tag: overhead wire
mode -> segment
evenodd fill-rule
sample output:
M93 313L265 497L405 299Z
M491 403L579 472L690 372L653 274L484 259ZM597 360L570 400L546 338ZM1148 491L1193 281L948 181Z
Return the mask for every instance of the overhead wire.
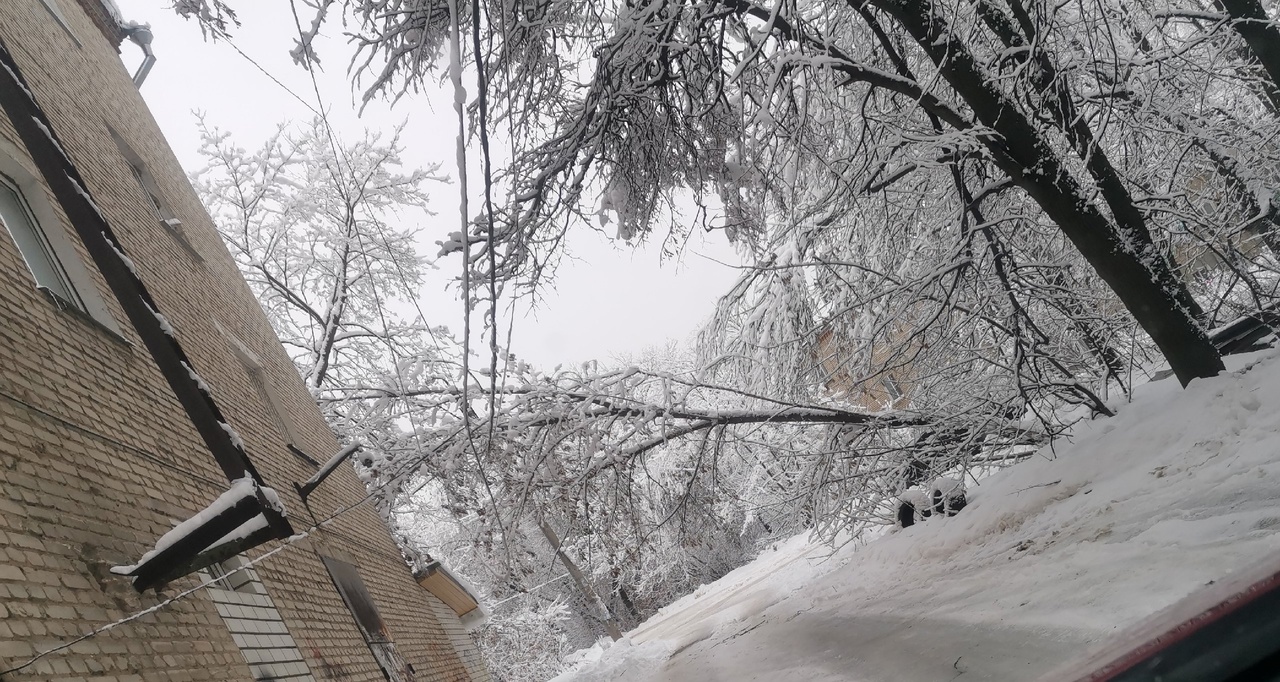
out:
M230 575L250 568L292 547L311 533L332 523L340 517L360 507L423 463L429 454L422 452L421 438L415 421L411 418L410 423L419 444L417 457L401 463L400 470L394 472L381 483L368 486L366 494L354 503L338 509L322 520L316 522L305 531L286 538L285 542L228 573ZM208 580L150 607L138 611L33 655L21 663L0 671L0 676L21 671L50 655L70 648L79 643L103 634L120 626L164 609L216 584L218 580ZM255 61L228 40L228 44L262 71L274 82L300 101L320 117L325 127L328 140L335 154L335 164L345 159L350 169L350 160L335 140L314 72L308 68L320 111L312 107ZM402 271L400 278L424 323L425 318ZM69 426L96 436L100 435L42 410L37 410ZM294 0L289 0L300 38L305 39ZM386 328L384 307L374 291L375 304ZM148 459L160 459L126 444L117 443L130 450L146 455ZM396 370L401 386L405 385L401 364L397 359ZM23 401L4 395L23 406L32 407ZM394 359L397 355L394 345L388 344Z
M462 378L463 386L460 409L466 431L470 434L469 382L470 378L469 356L470 346L470 241L467 231L467 191L463 107L461 81L460 44L457 38L457 0L450 0L452 26L455 33L454 48L458 53L454 61L459 71L455 91L455 105L459 118L459 129L457 154L460 177L460 213L464 246L463 279L464 329L462 360ZM339 159L346 160L349 171L354 168L344 149L337 143L312 64L304 61L320 111L319 115L337 164ZM468 442L475 457L478 471L500 530L503 528L497 500L483 462L469 436ZM417 300L419 293L413 290L398 262L393 261L400 283L405 289L407 297L418 313L420 320L426 325L426 318ZM395 366L397 380L402 392L406 387L401 359L393 344L387 343ZM308 45L295 1L289 2L301 45ZM385 315L385 307L379 297L375 286L372 291L379 316L384 328L388 327ZM419 451L423 450L421 433L411 413L408 419ZM356 230L352 233L361 245L360 252L370 270L368 251L363 247L363 236ZM371 222L381 235L385 244L389 242L380 223L376 220ZM419 464L426 461L427 454L423 453L419 459ZM428 334L440 349L434 334Z
M230 47L273 82L291 96L312 112L318 115L321 114L305 100L267 70L257 61L251 57L245 52L228 36L224 33L220 33L219 38L225 41Z
M316 102L314 107L243 51L224 33L221 37L238 53L289 94L300 102L318 117L323 125L325 136L338 166L334 183L342 187L341 179L345 174L354 177L354 166L345 149L337 142L311 61L306 61L305 50L303 66L309 75ZM390 259L408 299L415 309L422 324L428 327L428 336L442 359L446 355L435 334L430 332L426 317L417 300L417 294L409 284L406 274L398 261ZM393 342L388 340L387 347L396 369L397 382L403 391L407 383L403 375L402 360ZM371 290L383 330L389 331L391 327L385 315L385 307L376 287ZM309 44L305 36L295 2L290 0L291 11L301 45ZM366 269L371 269L367 248L359 231L352 231L359 245L361 258L365 261ZM422 439L415 420L410 416L409 421L419 453L423 450ZM390 243L380 223L373 219L372 224L380 231L384 247L390 250ZM347 173L343 173L341 165L344 160L347 166Z
M195 480L215 486L222 486L224 482L172 462L161 456L122 441L71 420L2 390L0 390L0 397L29 411L42 416L64 427L134 454L157 465L185 475Z
M323 126L326 139L334 156L334 163L338 165L334 180L340 187L342 183L341 178L345 176L355 177L354 165L345 148L338 144L314 71L314 65L307 60L303 65L308 73L319 110L317 113ZM427 324L425 315L417 303L417 295L407 281L407 277L397 261L391 259L401 284L405 289L410 302L414 305L423 324ZM387 347L393 358L398 382L403 389L405 383L401 359L394 343L388 342ZM378 287L373 287L371 291L383 328L389 330L390 326L385 315L385 306L378 293ZM296 29L300 40L305 44L306 40L295 0L289 0ZM353 228L352 234L359 244L361 257L365 262L366 268L371 270L368 251L364 246L361 233ZM356 202L349 196L343 196L353 210L363 196L363 187ZM390 240L382 233L384 246L390 247ZM433 334L429 334L439 351L443 352ZM381 224L376 220L370 222L381 231ZM347 168L344 173L341 165L345 160ZM356 217L350 216L353 223Z

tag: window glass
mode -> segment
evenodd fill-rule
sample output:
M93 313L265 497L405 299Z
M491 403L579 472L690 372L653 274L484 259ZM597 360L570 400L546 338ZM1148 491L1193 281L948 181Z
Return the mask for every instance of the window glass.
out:
M57 260L49 243L35 219L20 190L11 178L0 174L0 219L22 254L38 285L79 308L83 306L61 265Z

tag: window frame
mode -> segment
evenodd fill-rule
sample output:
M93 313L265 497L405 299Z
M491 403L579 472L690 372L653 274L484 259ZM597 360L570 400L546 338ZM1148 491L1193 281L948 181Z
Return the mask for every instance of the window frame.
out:
M302 447L301 435L292 421L292 416L285 407L268 376L261 358L251 350L238 338L232 334L218 321L214 320L215 326L228 342L233 353L241 365L269 415L275 423L281 438L287 446Z
M357 563L321 553L320 558L336 590L347 608L376 662L390 682L413 682L416 678L414 669L399 652L385 621L381 615L376 602L364 581Z
M122 330L108 309L86 265L74 245L67 220L51 202L44 184L21 160L26 156L6 140L0 138L0 172L18 192L42 242L52 256L60 274L65 276L78 301L71 301L36 280L28 264L35 287L59 307L99 326L118 340L124 339ZM0 228L6 239L13 240L7 228ZM27 256L18 248L25 262Z
M892 401L896 401L902 398L904 395L898 382L891 376L886 375L880 379L881 385L886 391Z
M149 210L164 229L197 263L204 263L204 258L191 242L184 229L182 220L176 216L163 196L158 184L139 154L135 151L111 125L107 125L107 129L143 195L144 203L148 205Z
M162 222L171 217L166 210L162 201L157 195L154 189L151 179L141 164L125 158L135 179L143 191L146 198L150 200L149 202L158 220Z
M44 290L58 300L79 310L84 310L85 306L75 286L48 238L46 231L35 214L20 184L12 177L0 170L0 188L10 190L16 199L16 207L25 217L39 249L40 254L30 254L23 249L15 233L16 226L12 225L0 215L0 221L16 247L38 289ZM39 256L43 257L62 291L55 290L51 283L41 282L32 263L32 259Z
M58 3L58 0L39 0L49 14L55 21L67 34L77 47L84 47L76 34L71 27L65 14Z

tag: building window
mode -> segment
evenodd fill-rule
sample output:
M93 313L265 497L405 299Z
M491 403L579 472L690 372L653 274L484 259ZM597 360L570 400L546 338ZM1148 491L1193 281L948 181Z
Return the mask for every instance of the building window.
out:
M145 197L148 209L167 232L197 261L203 262L203 258L192 244L187 235L182 221L175 216L161 196L158 185L139 155L130 147L116 131L108 126L108 129L120 152L129 166L131 173Z
M303 656L291 636L285 623L265 587L251 567L236 572L248 563L243 556L236 556L224 562L211 565L205 571L207 578L215 581L207 592L249 666L255 680L264 681L315 682Z
M162 221L166 220L169 217L163 203L158 197L153 183L145 172L141 165L130 161L129 166L133 175L149 200L152 209L157 218Z
M117 338L121 337L121 331L98 292L87 268L76 252L73 240L79 240L65 226L64 218L49 201L43 184L21 159L28 155L0 137L0 242L6 233L11 236L29 267L39 288L66 310L86 314L88 319Z
M231 334L219 323L214 324L230 344L233 352L239 360L268 414L277 427L278 432L287 444L297 446L301 443L289 413L285 408L259 357L237 338Z
M84 311L85 306L58 258L45 233L40 226L20 187L14 179L0 173L0 219L20 251L38 286L51 294L62 303Z
M56 0L41 0L42 4L51 16L68 35L78 47L82 47L82 45L70 26L64 13Z
M412 665L407 663L397 650L383 620L355 565L329 556L321 556L322 560L343 600L352 614L357 626L386 678L391 682L415 682L415 673Z
M881 384L884 388L891 399L895 401L903 397L903 394L900 387L896 381L891 377L885 377L881 379Z

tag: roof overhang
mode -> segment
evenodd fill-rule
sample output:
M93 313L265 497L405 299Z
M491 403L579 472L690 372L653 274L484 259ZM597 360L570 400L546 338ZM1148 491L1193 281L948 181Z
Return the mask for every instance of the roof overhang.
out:
M120 10L113 0L75 0L89 16L111 45L118 49L126 36L124 19Z
M464 626L469 630L484 622L487 615L472 590L458 577L437 561L433 561L424 568L415 571L414 578L422 587L445 603L461 619Z

